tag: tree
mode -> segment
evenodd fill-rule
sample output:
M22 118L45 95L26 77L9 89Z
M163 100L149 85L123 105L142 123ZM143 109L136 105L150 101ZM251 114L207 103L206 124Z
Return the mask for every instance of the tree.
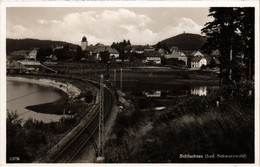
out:
M160 50L158 49L162 48L162 46L161 42L158 42L155 46L156 50Z
M82 50L80 46L78 46L77 49L76 58L75 56L75 61L80 61L81 58L83 58L83 54Z
M107 63L109 61L110 57L110 53L107 51L102 51L104 52L100 52L100 57L102 62Z
M129 39L127 42L127 45L131 45L131 43Z
M86 103L91 103L93 99L93 95L92 95L91 91L87 91L85 95L85 99Z
M244 56L245 56L244 60L247 66L248 79L251 80L253 79L254 75L255 71L254 73L255 56L254 58L255 52L255 48L254 50L255 42L255 37L254 39L255 32L254 28L255 28L254 22L255 18L254 13L255 13L255 9L253 8L244 8L240 9L241 18L240 21L240 29L242 36L243 41L245 45L244 46L243 51L244 49Z
M161 58L161 64L163 65L167 65L167 60L164 56L162 57Z
M43 48L40 48L37 53L36 57L36 61L37 60L41 62L44 62L46 60L46 56L49 56L53 53L51 48L45 48L47 49Z
M119 58L123 61L128 58L129 58L129 54L128 56L125 52L125 47L129 45L131 45L131 44L130 40L127 40L126 42L125 38L123 41L118 43L117 41L117 43L113 42L111 46L111 48L112 48L116 49L119 53Z
M65 54L65 50L63 49L55 49L54 54L58 57L56 58L60 61L64 61L66 58Z
M254 34L254 8L210 8L209 12L211 13L208 16L214 17L214 20L205 24L205 26L201 31L207 36L207 40L203 48L206 53L210 53L215 50L219 50L220 54L218 58L220 63L220 84L228 84L237 82L244 79L249 78L249 63L254 61L253 56L254 58L254 50L253 52L254 45L253 41L254 39L252 34ZM249 48L250 52L247 51Z
M216 61L214 57L211 57L210 61L208 66L212 68L217 66Z
M12 161L11 157L18 157L21 159L17 162L21 163L22 162L26 162L30 161L30 157L27 152L25 146L26 148L26 143L24 139L25 138L24 134L25 134L23 129L21 125L22 121L22 120L18 118L18 114L16 112L14 113L9 113L8 111L7 116L7 121L6 119L7 125L7 153L6 157L7 162L12 163L16 162L14 161Z
M128 59L130 54L128 53L121 52L123 53L119 54L119 58L123 61L127 59Z
M162 48L168 52L170 52L170 50L169 46L165 43L163 43Z

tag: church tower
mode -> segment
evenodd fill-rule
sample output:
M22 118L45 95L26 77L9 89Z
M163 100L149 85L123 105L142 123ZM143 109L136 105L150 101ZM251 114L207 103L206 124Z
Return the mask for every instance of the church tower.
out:
M84 36L82 39L81 43L81 47L82 51L85 51L88 45L88 42L86 37Z

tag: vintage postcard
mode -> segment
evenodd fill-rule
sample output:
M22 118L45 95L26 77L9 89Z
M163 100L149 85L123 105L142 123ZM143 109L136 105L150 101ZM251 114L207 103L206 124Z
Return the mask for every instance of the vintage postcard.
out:
M174 165L242 165L259 166L259 2L255 1L144 1L139 2L107 1L93 1L89 2L1 2L1 157L1 165L52 164L88 165L97 163L108 164L112 163Z

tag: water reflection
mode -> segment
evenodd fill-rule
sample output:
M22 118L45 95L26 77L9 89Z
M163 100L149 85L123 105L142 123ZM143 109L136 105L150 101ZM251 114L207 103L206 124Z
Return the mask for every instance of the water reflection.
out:
M191 93L192 95L207 96L207 86L197 86L199 87L195 87L191 88Z
M143 94L147 97L161 97L161 92L163 91L155 91L145 92L144 90Z
M209 86L194 86L192 87L185 87L179 88L181 87L175 87L175 89L167 90L150 90L142 91L142 95L150 98L167 97L185 96L190 95L207 96L208 92L208 89L212 88ZM137 93L136 95L138 95Z

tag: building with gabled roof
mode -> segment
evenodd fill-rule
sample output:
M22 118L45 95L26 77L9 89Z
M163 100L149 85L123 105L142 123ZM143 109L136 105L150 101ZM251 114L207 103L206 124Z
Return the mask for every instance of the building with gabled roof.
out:
M125 53L130 52L128 53L132 53L143 54L145 52L155 51L155 48L149 45L144 45L146 46L142 45L129 45L124 48Z
M168 51L162 48L161 48L157 51L162 55L167 55L168 53Z
M193 51L190 55L194 57L205 57L205 54L202 54L204 53L198 50L197 51Z
M35 48L30 51L29 52L26 56L25 59L30 60L36 60L37 54L39 50L39 48Z
M204 64L206 67L207 63L207 59L203 57L198 56L196 57L191 58L191 68L201 68Z
M161 64L161 58L160 54L156 51L151 51L147 52L144 52L144 59L142 61L143 63L147 63L152 62L156 64Z
M165 55L164 57L167 59L178 59L180 61L184 61L185 62L185 66L187 66L187 62L188 60L186 55L182 52L178 52L180 51L176 52L173 52L170 54Z
M119 52L115 49L108 46L98 46L94 51L95 55L96 53L97 59L100 59L100 53L103 52L107 51L110 55L109 54L110 58L118 58L119 56Z

